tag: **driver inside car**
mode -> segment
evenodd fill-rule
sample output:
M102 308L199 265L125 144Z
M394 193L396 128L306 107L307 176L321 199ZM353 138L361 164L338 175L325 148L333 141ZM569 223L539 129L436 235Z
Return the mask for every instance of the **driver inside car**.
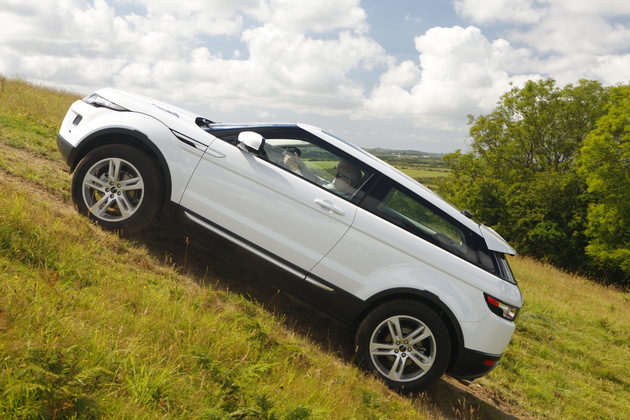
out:
M294 172L299 174L308 179L346 198L351 197L361 184L362 174L360 170L355 166L349 163L344 160L340 160L338 164L335 168L336 172L335 177L332 182L318 176L304 163L300 157L300 150L294 147L288 147L284 154L283 161L285 166Z

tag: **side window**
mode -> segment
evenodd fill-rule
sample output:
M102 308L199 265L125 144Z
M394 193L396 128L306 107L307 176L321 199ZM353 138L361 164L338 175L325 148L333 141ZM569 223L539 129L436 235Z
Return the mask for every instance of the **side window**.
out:
M391 188L384 198L376 207L376 213L397 225L423 238L452 253L470 261L476 263L476 254L474 246L471 242L470 234L465 230L459 227L444 216L433 210L420 199L396 188Z
M265 138L264 152L258 156L290 172L345 198L351 198L370 175L369 170L358 162L351 161L340 152L336 152L320 139L298 128L276 127L253 127L247 129L256 132ZM229 143L236 145L238 135L241 130L218 130L212 133L214 135Z
M310 141L293 139L277 139L267 138L264 147L267 159L291 172L325 188L334 193L346 198L351 198L367 178L368 172L364 170L358 165Z

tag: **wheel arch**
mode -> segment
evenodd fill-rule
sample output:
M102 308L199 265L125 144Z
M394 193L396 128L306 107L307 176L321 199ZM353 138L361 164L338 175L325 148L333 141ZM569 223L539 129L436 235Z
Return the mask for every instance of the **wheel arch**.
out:
M74 171L79 162L89 153L96 148L107 145L116 144L122 144L138 148L156 159L163 177L165 189L163 207L171 195L172 186L170 170L166 160L157 146L143 133L136 130L124 128L107 128L93 133L84 138L78 146L76 147L68 158L68 164L70 168L70 174Z
M358 326L365 317L373 310L377 307L385 303L397 300L402 300L413 301L424 304L436 312L437 315L441 318L445 325L451 341L451 359L447 371L457 358L458 349L464 345L464 336L456 316L438 296L430 292L414 289L400 288L384 291L368 299L363 309L355 319L353 324Z

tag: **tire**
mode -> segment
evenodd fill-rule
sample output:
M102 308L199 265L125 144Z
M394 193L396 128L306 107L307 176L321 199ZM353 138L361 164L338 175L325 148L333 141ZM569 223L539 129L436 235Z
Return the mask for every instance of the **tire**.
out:
M134 147L116 144L99 147L87 154L79 163L74 173L71 186L73 200L80 213L87 216L105 229L121 231L127 234L136 232L147 226L157 215L163 202L164 190L164 180L156 162L145 153Z
M451 350L450 338L445 324L437 314L427 306L416 301L398 300L385 303L369 313L358 328L356 338L357 359L365 369L375 373L392 389L405 392L421 392L437 381L444 372L449 362Z

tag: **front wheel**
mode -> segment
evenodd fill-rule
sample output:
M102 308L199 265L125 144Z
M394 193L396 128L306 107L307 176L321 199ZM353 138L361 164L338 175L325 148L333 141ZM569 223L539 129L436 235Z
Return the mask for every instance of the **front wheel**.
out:
M72 180L72 194L73 200L79 211L105 228L111 230L118 230L128 233L136 232L149 224L156 216L160 208L164 191L162 176L156 163L151 157L136 148L125 145L106 145L93 150L84 157L77 167Z
M421 392L438 380L444 372L449 362L451 343L445 324L434 311L422 303L404 300L399 300L386 303L376 308L363 320L357 332L356 345L358 359L367 370L374 372L385 381L390 388L406 392Z

